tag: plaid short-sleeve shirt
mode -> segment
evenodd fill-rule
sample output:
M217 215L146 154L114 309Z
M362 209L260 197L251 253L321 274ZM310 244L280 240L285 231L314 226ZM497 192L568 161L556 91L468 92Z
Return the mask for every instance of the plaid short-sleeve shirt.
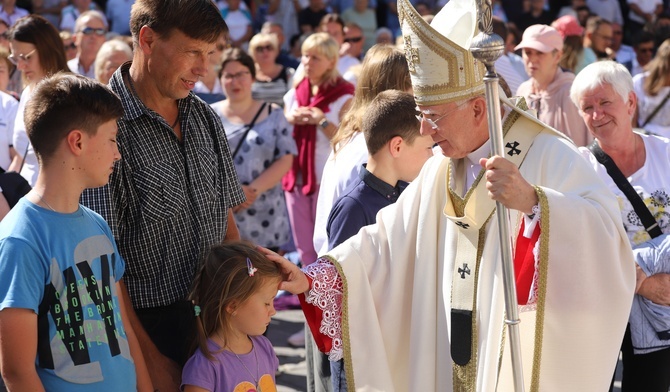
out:
M111 226L121 254L128 263L124 279L135 308L146 308L164 306L186 298L196 270L211 245L222 242L225 236L229 209L245 201L232 161L226 136L219 118L210 107L192 93L178 102L182 141L178 140L171 126L158 114L145 106L124 82L124 75L128 74L130 63L126 63L114 74L109 85L121 98L125 113L118 123L117 139L122 158L116 165L107 186L86 191L82 197L82 203L100 213Z

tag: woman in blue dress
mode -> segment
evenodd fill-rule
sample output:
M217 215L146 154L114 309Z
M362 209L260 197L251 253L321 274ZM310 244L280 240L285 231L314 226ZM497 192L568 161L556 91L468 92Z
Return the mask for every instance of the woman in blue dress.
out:
M286 120L282 109L277 105L253 99L251 87L255 77L255 67L253 59L241 49L233 48L224 51L220 75L222 86L227 98L211 105L220 117L226 133L237 173L247 198L246 202L234 209L236 220L242 239L248 240L265 247L276 249L288 241L290 236L290 230L286 206L280 182L284 174L291 168L294 156L297 152L295 142L292 136L293 128Z

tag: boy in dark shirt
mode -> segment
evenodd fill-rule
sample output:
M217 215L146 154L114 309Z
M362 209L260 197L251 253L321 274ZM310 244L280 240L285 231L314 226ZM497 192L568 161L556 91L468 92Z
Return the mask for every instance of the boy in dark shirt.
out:
M329 215L327 226L329 249L333 248L357 233L361 228L376 222L375 216L379 210L395 202L406 184L416 178L425 162L432 156L432 147L434 143L431 136L420 136L420 123L417 117L416 104L412 95L396 90L388 90L380 94L374 99L362 120L362 126L368 150L368 162L361 170L359 180L354 182L335 203Z

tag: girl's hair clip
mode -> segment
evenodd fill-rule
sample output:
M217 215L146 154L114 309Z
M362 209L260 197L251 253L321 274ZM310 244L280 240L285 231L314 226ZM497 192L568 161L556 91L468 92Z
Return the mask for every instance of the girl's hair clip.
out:
M254 268L252 263L250 259L247 257L246 259L248 274L252 278L257 270L257 268Z
M201 309L200 306L196 305L194 305L194 311L195 317L199 317L200 313L201 313Z

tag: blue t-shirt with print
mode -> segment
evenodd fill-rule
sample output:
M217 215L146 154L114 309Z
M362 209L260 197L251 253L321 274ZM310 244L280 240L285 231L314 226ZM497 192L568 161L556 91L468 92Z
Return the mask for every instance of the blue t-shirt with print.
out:
M121 315L116 284L124 274L125 264L119 253L108 225L98 214L81 205L75 213L63 214L48 210L34 204L23 198L0 223L0 310L11 308L32 309L37 315L38 333L36 370L47 391L131 391L136 389L135 371Z

